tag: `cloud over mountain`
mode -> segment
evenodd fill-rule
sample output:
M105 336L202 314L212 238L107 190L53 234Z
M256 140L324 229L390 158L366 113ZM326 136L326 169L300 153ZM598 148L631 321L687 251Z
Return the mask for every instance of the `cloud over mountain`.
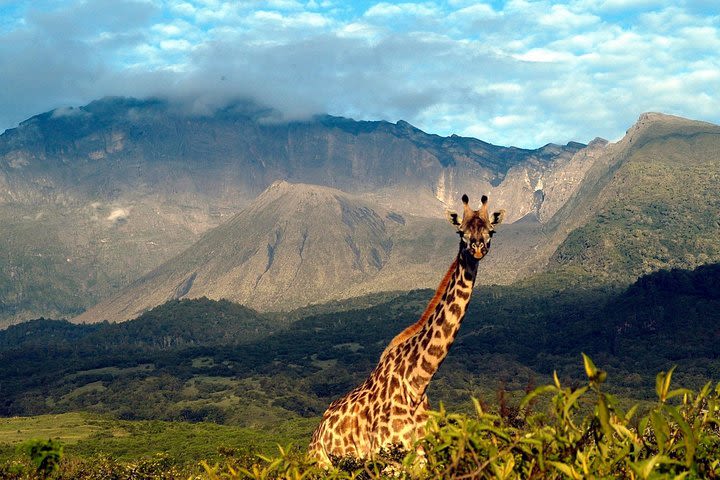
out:
M0 68L2 72L0 128L7 128L34 113L61 106L76 105L107 95L149 96L162 94L186 99L195 110L209 110L244 96L279 110L289 119L325 112L362 119L405 119L427 131L475 136L495 143L534 147L549 142L586 141L597 135L617 139L640 112L649 110L669 112L717 122L720 100L715 93L720 82L720 20L709 1L687 0L683 2L547 1L465 2L461 1L388 3L381 2L287 1L225 2L219 0L167 1L120 0L73 1L61 3L23 2L0 6Z

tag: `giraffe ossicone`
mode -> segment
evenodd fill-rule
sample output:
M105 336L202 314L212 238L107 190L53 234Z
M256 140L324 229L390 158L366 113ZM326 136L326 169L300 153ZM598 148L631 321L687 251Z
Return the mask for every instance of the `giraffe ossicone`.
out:
M463 216L460 220L457 213L447 211L446 216L456 228L460 238L459 251L430 302L419 320L396 336L383 352L377 365L365 381L329 406L314 433L309 448L309 454L323 466L330 466L333 459L350 456L362 459L373 458L381 449L397 446L407 450L418 440L424 436L429 407L426 391L430 381L446 356L459 330L471 296L477 273L478 262L488 253L495 226L504 220L504 209L488 215L487 196L482 196L480 208L474 211L470 206L468 196L463 194Z

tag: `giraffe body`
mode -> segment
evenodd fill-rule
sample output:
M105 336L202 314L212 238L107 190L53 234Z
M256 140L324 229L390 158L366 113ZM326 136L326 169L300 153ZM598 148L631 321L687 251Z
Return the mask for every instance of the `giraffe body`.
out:
M460 250L421 318L394 338L382 354L379 363L365 381L329 406L313 435L308 452L322 465L329 466L334 458L347 456L370 458L384 447L399 446L407 451L418 440L424 436L429 407L426 390L431 379L446 356L463 320L476 278L478 262L488 251L493 225L501 223L503 211L493 214L494 222L488 217L485 196L480 211L473 211L467 205L467 196L463 196L465 211L462 223L457 222L457 214L450 217L461 235Z

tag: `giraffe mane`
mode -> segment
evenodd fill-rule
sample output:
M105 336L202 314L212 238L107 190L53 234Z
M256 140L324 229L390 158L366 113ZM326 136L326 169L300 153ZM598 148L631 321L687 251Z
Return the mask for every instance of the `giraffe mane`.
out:
M457 257L451 265L437 289L434 295L419 320L405 329L392 340L383 352L380 358L381 361L391 350L416 334L425 324L432 313L440 302L443 294L445 293L446 289L452 278L458 263Z

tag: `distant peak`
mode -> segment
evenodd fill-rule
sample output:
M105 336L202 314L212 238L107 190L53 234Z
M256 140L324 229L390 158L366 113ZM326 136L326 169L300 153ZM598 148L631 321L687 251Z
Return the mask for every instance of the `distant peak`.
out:
M334 197L338 195L345 196L346 194L339 190L329 187L312 184L300 183L293 183L281 179L273 182L258 196L255 202L263 202L272 199L276 199L284 197L297 199L307 195L330 197Z
M634 125L635 128L657 124L678 125L689 125L693 124L698 125L713 125L709 123L668 114L657 112L645 112L640 115L637 121Z
M290 184L290 183L285 180L280 179L282 180L276 180L271 183L266 190L279 189L287 188Z
M597 148L602 148L606 147L609 143L609 141L605 139L600 137L597 137L588 143L588 147Z
M124 110L132 108L154 108L167 106L167 101L158 98L152 97L144 99L140 99L132 97L112 96L108 96L95 100L80 108L83 110L94 113L107 113L116 110Z
M687 128L699 128L704 129L710 127L714 129L718 126L704 121L693 120L673 115L656 112L646 112L640 115L636 123L628 129L627 134L631 135L650 130L671 130Z
M666 119L681 118L670 115L657 112L645 112L640 115L637 122L652 121L656 121Z

